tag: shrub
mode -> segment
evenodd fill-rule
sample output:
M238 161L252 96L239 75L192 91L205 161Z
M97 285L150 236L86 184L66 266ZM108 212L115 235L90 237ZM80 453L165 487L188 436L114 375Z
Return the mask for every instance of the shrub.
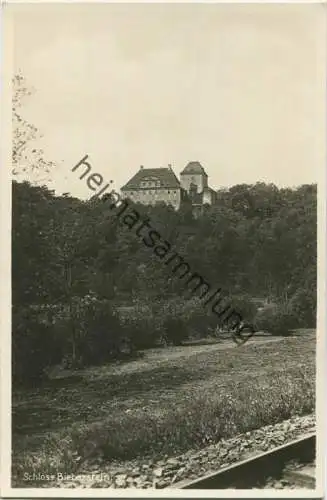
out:
M178 345L184 340L193 335L208 329L210 319L213 324L215 317L209 312L204 310L202 303L196 299L187 300L177 297L163 301L150 301L146 304L140 302L136 302L131 306L122 306L117 309L120 320L127 335L137 349L144 349L168 342Z
M125 306L117 308L117 312L119 320L125 335L130 341L134 349L144 349L153 347L159 343L162 332L162 320L158 304L144 304L140 302L134 302L133 306Z
M20 308L14 307L12 313L12 374L14 383L22 383L27 385L39 382L46 377L46 369L56 363L60 362L62 354L62 347L59 338L56 336L53 324L47 322L40 316L39 312L31 307Z
M99 364L127 355L133 351L128 334L130 333L120 322L117 314L113 309L109 300L101 300L93 295L87 295L83 297L73 297L71 304L32 306L22 309L15 308L13 312L13 376L17 382L24 379L33 380L40 380L45 377L47 369L56 364L62 364L66 367L79 367Z
M207 335L211 335L216 329L217 325L217 318L215 314L213 314L210 308L204 306L203 302L198 298L193 298L188 300L175 298L175 299L165 303L162 307L162 315L164 323L165 332L169 331L170 342L175 335L177 344L180 344L182 340L197 337L203 337Z
M255 324L256 330L268 331L270 333L276 335L286 336L290 334L291 330L298 327L298 321L297 317L292 310L289 304L282 304L278 305L272 306L266 308L258 313L255 319Z
M186 300L182 298L175 298L172 299L163 303L161 309L161 315L163 322L163 329L164 335L167 341L172 343L175 345L181 345L182 341L185 340L191 336L195 329L199 329L200 319L200 314L204 316L203 308L198 305L196 299Z
M298 318L299 326L302 327L316 327L316 289L309 289L299 289L292 297L290 301L290 306L292 310L294 315Z
M111 359L119 357L123 334L119 320L112 309L110 301L87 297L81 300L75 309L78 313L74 312L74 320L77 321L75 328L79 328L78 333L78 352L83 365L103 363Z
M126 333L121 324L117 312L113 310L110 299L100 299L91 293L83 297L74 297L69 306L65 306L65 313L63 313L56 323L56 327L61 333L61 338L66 331L66 338L67 338L64 363L67 367L74 366L86 366L92 364L100 364L110 360L120 357L123 349L122 346L125 342Z
M257 307L250 296L246 294L242 295L235 295L231 296L231 304L232 308L240 314L246 323L252 323L254 320L257 311Z
M183 340L185 340L188 336L188 331L187 327L185 323L181 318L175 317L169 317L164 320L163 330L164 328L164 334L167 341L172 343L175 345L181 345Z
M204 306L202 301L197 298L193 298L192 300L186 301L183 308L184 316L185 321L188 327L189 332L189 336L197 336L202 337L208 334L211 330L215 328L217 323L217 318L212 312L210 308Z

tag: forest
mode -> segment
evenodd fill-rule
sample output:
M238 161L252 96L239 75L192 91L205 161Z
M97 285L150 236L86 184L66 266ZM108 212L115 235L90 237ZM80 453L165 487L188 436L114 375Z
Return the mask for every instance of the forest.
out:
M110 194L84 201L67 195L57 196L46 187L14 181L12 199L12 293L13 379L15 383L40 383L52 366L59 364L70 367L80 367L137 355L138 351L154 346L179 345L188 339L219 335L222 327L210 310L204 309L199 296L194 295L123 222L122 218L112 217ZM295 328L316 326L316 291L317 185L304 185L294 188L280 188L260 182L252 185L241 184L219 191L217 205L205 206L202 214L195 218L190 205L185 204L177 211L168 205L160 204L154 206L134 205L138 213L150 220L151 224L202 277L223 290L225 303L231 303L257 331L264 330L276 335L288 335Z

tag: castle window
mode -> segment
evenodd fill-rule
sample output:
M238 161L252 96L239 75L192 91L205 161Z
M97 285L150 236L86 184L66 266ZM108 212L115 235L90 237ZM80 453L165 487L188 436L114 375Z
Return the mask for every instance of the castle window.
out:
M153 188L162 186L161 185L161 183L159 179L155 177L146 177L148 178L143 178L140 182L140 186L144 188L149 187L153 187Z
M161 186L161 183L159 179L155 177L146 177L148 178L143 178L140 182L140 186L144 188L151 187L155 188Z

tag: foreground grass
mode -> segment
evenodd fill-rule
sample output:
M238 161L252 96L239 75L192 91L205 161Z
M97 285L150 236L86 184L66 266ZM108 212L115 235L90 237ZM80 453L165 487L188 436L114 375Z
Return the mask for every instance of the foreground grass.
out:
M204 349L178 348L148 352L143 360L80 371L79 378L65 379L61 388L58 381L47 387L35 391L16 393L13 403L13 470L16 486L32 486L21 479L25 473L60 471L71 473L77 470L86 458L99 455L108 460L133 458L138 456L158 459L165 455L172 455L218 441L222 437L227 437L285 419L314 411L315 399L315 335L307 332L296 338L261 344L249 343L239 348L220 350L220 346L208 346Z

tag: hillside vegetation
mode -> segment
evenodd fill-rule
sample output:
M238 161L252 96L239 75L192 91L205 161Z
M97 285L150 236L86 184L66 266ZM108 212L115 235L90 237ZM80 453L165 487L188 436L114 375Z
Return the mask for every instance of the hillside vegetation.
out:
M46 188L13 182L13 373L15 382L38 382L52 365L83 366L102 363L125 356L133 356L138 350L161 344L180 344L189 337L201 337L218 333L219 319L201 300L201 288L192 294L179 273L167 265L119 218L112 213L110 196L83 201L66 196L56 197ZM191 207L185 205L178 212L165 205L150 207L133 205L138 211L188 264L194 273L198 273L214 289L221 289L225 301L239 311L246 321L254 323L257 329L285 336L294 328L315 326L316 302L316 185L307 185L294 189L279 189L275 186L258 183L254 185L237 185L226 191L220 191L218 205L206 207L200 218L193 218Z

